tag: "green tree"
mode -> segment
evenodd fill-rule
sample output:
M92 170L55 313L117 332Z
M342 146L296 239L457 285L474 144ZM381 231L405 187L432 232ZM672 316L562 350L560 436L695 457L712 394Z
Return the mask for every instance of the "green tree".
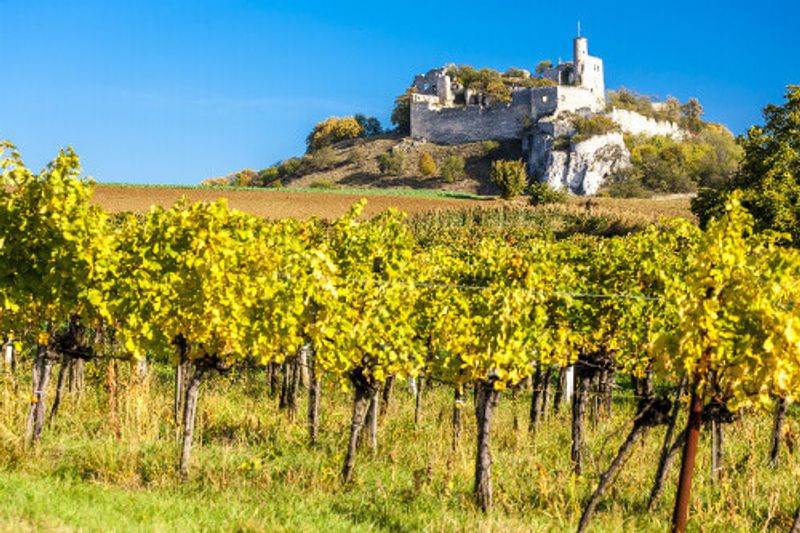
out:
M765 125L751 127L746 136L740 139L744 154L740 171L734 179L717 187L702 190L692 204L693 211L698 217L702 225L706 225L710 220L723 214L727 196L735 189L740 189L744 192L740 202L754 217L756 230L772 229L790 234L793 243L800 243L800 142L800 86L788 86L783 105L767 105L763 112Z
M500 190L502 199L512 199L524 193L527 183L527 175L526 166L523 160L498 160L493 162L490 176L491 180Z
M365 137L372 137L381 134L383 131L380 121L376 117L368 116L361 114L357 114L353 116L363 129L362 136Z
M401 135L406 136L411 133L411 95L417 92L415 88L411 87L406 90L404 94L395 98L395 104L391 116L391 121L396 127L396 132Z

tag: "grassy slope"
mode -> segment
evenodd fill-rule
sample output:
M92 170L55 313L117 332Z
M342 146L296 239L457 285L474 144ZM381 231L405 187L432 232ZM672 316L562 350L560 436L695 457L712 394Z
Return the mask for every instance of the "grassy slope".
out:
M388 135L378 137L339 142L332 147L332 158L323 165L315 164L313 157L306 158L309 164L304 165L303 175L283 182L284 186L294 187L331 186L352 189L370 188L383 190L400 188L424 191L442 190L485 195L495 195L499 191L489 180L490 167L493 159L517 159L522 157L521 144L517 141L502 141L495 149L489 150L484 143L479 142L456 145L441 145L425 141ZM399 151L405 155L404 170L398 175L385 176L379 171L378 157L391 150ZM439 170L446 159L451 156L458 156L465 160L465 178L453 183L447 183L439 175ZM436 163L437 173L431 177L423 177L418 169L419 157L424 153L430 154Z
M201 392L198 444L193 460L192 481L181 485L173 468L177 449L170 417L171 376L166 368L142 384L130 379L124 364L118 405L121 439L115 440L108 411L104 367L90 366L87 371L87 394L81 402L71 398L36 452L25 452L18 446L28 383L21 383L17 396L7 388L0 412L0 529L14 530L179 531L193 530L296 531L558 531L575 528L582 503L625 434L618 430L630 416L633 406L626 400L617 400L614 417L588 426L587 476L575 479L569 472L569 417L566 411L544 423L535 440L525 431L529 394L503 394L493 431L496 510L486 518L470 502L475 432L471 397L465 406L465 426L460 449L451 454L449 420L451 392L442 386L425 395L421 427L413 428L413 399L400 383L379 431L379 449L375 457L363 450L358 457L355 484L343 489L338 480L351 408L351 398L329 382L323 392L321 442L311 449L306 442L303 400L296 421L289 421L266 392L263 372L212 378ZM766 468L770 417L752 415L726 428L726 480L715 489L709 483L709 445L705 437L701 442L692 513L693 526L709 531L787 530L798 499L799 457L784 453L779 469ZM663 428L651 432L597 512L594 531L666 531L674 488L675 470L655 513L644 512L643 506L655 467ZM790 429L798 431L797 411L790 412Z

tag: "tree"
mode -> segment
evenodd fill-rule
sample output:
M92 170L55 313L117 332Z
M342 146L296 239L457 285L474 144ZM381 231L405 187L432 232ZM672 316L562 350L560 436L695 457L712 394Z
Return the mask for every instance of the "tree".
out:
M356 138L360 136L364 133L364 127L353 117L330 117L324 121L318 123L307 137L306 142L309 153L321 148L343 140Z
M416 88L411 87L406 90L404 94L395 98L395 102L391 117L391 121L396 127L397 133L401 135L406 136L411 133L411 96L417 92Z
M783 105L767 105L763 112L765 125L751 127L746 136L739 140L744 152L741 168L734 179L716 187L702 190L692 204L692 209L703 226L723 214L728 195L735 189L742 190L741 204L753 215L755 230L760 231L771 229L789 234L793 243L800 243L800 152L800 86L788 86Z
M527 172L525 163L521 160L498 160L493 162L490 176L491 180L500 190L502 199L512 199L524 192L527 185Z
M357 122L361 125L363 131L361 136L366 137L370 137L380 135L383 131L380 121L375 117L369 116L369 117L362 114L357 114L353 116Z

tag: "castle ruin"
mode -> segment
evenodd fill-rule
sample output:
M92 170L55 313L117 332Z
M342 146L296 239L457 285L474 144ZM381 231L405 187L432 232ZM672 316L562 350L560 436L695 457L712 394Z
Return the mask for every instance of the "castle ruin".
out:
M412 85L416 91L411 97L411 137L443 144L457 144L490 139L522 139L526 124L562 112L599 112L605 109L605 91L602 59L588 55L588 39L578 36L573 43L574 60L542 71L542 78L554 81L554 86L536 87L511 87L511 101L507 103L488 101L485 96L455 83L448 74L449 66L431 70L426 74L417 76Z
M577 194L594 194L608 175L627 165L630 158L621 133L682 136L682 132L675 123L657 121L631 111L617 109L607 110L603 59L589 55L587 37L576 37L573 41L573 60L544 69L538 78L531 78L526 71L519 71L535 82L510 87L509 102L498 101L469 87L461 86L450 74L455 65L434 69L414 79L410 101L410 137L442 144L457 144L487 140L520 140L527 156L529 174L535 179L548 182L555 189L566 189ZM587 117L603 114L619 125L620 132L611 132L576 143L564 142L576 133L568 117L577 115Z

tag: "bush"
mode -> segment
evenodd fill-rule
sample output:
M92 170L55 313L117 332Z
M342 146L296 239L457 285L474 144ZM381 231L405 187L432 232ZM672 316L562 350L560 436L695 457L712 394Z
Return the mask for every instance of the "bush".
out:
M464 178L465 174L465 162L463 158L459 156L449 156L444 162L441 168L441 175L445 182L449 183L453 183Z
M419 158L418 164L418 168L422 176L426 177L430 177L434 175L436 171L436 167L435 162L432 156L428 152L423 152Z
M481 146L484 154L484 156L489 156L496 152L500 146L500 142L493 140L486 140L481 142Z
M320 179L314 181L310 183L309 187L315 189L334 189L339 188L337 183L330 179Z
M500 190L502 199L511 199L522 194L525 190L527 183L527 175L525 163L520 159L518 160L497 160L492 163L491 176L491 180Z
M379 155L378 160L378 164L381 174L388 175L400 175L403 173L405 162L405 155L401 152L392 150Z
M575 134L570 141L576 144L586 140L592 137L620 131L620 126L610 118L603 115L595 115L587 117L574 116L571 120L576 130Z
M277 166L270 166L260 171L258 180L261 186L271 186L274 181L279 181L279 172Z
M251 169L246 169L239 172L234 175L230 182L230 185L240 187L251 187L258 186L258 180L259 174Z
M303 175L303 160L300 158L290 158L280 163L277 168L278 180L288 180L300 177Z
M348 162L351 164L358 164L362 162L366 159L366 152L364 148L360 145L356 145L350 150L348 158Z
M546 182L534 182L529 188L530 203L535 206L558 203L565 203L568 199L568 195L566 191L552 189Z
M307 147L307 151L311 152L340 141L359 137L363 133L364 129L354 117L331 117L317 124L312 131L306 138Z
M304 159L306 168L311 171L320 171L329 169L335 166L336 155L334 149L330 146L324 146L309 154Z

